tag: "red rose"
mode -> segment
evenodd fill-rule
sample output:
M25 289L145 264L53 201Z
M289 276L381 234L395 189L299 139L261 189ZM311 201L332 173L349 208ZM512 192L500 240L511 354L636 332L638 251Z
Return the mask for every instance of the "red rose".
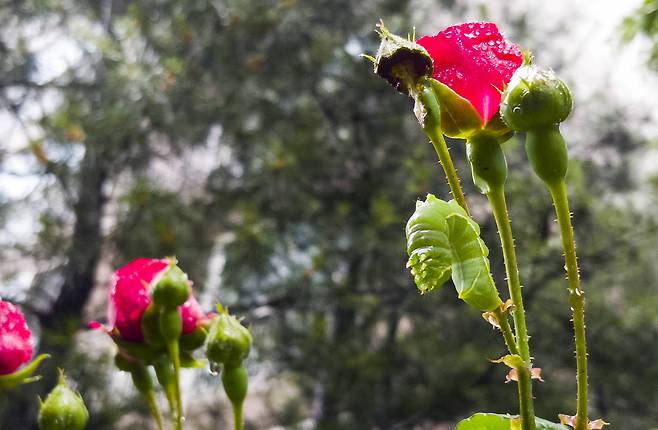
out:
M140 342L144 340L141 323L142 315L151 302L151 298L149 294L149 283L170 265L170 261L165 259L156 259L138 258L118 269L114 275L114 284L110 292L110 303L109 322L123 340ZM188 300L179 308L183 321L183 334L188 334L192 332L200 325L204 324L207 319L195 298L190 294Z
M469 101L480 117L483 124L487 124L499 110L502 92L516 70L523 63L523 55L519 47L502 36L494 23L479 22L459 24L445 29L433 36L426 36L418 39L417 43L425 48L433 59L434 69L433 77L447 86L460 96Z
M31 331L29 329L22 313L14 304L0 300L0 375L5 375L13 373L22 365L26 363L30 360L33 351Z

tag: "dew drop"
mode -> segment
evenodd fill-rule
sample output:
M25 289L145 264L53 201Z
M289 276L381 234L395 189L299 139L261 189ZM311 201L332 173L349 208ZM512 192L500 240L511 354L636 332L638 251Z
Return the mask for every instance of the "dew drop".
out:
M512 112L516 114L521 114L522 112L522 108L518 106L517 106L513 108Z
M215 376L219 375L221 368L221 367L219 363L211 362L209 366L209 371L212 376Z

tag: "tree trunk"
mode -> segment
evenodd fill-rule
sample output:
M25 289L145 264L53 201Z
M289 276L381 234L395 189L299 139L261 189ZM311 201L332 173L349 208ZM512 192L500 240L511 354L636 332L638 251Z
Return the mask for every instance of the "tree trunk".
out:
M108 175L108 165L97 145L88 144L80 168L77 200L74 206L75 223L66 265L64 269L65 279L60 291L50 310L39 315L42 330L38 353L51 353L51 358L40 367L38 373L43 377L41 381L22 387L15 392L17 401L13 402L14 410L6 410L2 417L0 428L29 430L38 428L36 424L38 409L37 394L43 398L56 384L58 367L66 368L73 350L75 334L81 327L81 319L83 310L94 286L95 274L102 247L101 220L106 199L103 195L103 188Z

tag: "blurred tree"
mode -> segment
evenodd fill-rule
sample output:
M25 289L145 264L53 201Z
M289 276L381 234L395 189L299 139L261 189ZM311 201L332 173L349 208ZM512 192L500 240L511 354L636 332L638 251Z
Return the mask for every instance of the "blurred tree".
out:
M85 343L78 334L101 257L117 264L133 257L177 254L199 289L229 305L254 325L257 360L269 377L280 375L299 388L299 396L269 407L274 421L292 428L309 416L319 429L409 428L426 423L451 422L475 410L515 411L514 387L502 385L505 371L485 361L504 352L497 334L447 290L420 298L406 272L403 228L416 199L429 192L448 197L442 174L410 111L410 101L374 77L359 53L377 50L373 25L380 16L397 32L412 28L409 15L420 6L406 1L288 0L159 0L45 1L8 2L0 12L0 99L3 109L25 125L34 175L47 180L43 193L48 205L39 210L39 243L27 251L42 263L24 304L42 322L41 350L55 353L50 366L66 366L86 397L92 398L90 429L128 428L134 421L117 422L136 402L107 394L109 357L85 358ZM645 429L657 419L651 407L657 400L645 378L655 378L656 368L649 360L655 348L656 323L655 221L628 207L617 207L606 197L633 186L625 164L599 165L586 160L571 167L576 228L588 297L595 410L628 429ZM519 141L509 143L511 208L530 312L529 323L538 364L545 369L546 383L538 387L539 413L548 418L570 410L574 389L569 318L559 247L548 197L530 176ZM502 286L504 273L495 228L485 204L472 190L461 143L452 142L453 152L490 252L495 278ZM34 40L45 34L68 41L80 55L74 66L47 80ZM34 392L49 389L48 379L20 393L0 419L2 428L28 428L34 421ZM622 122L607 118L595 137L596 144L616 152L642 147L619 145L631 135ZM27 113L45 99L57 100L36 122ZM209 267L218 256L225 259L219 291ZM459 2L443 1L441 12L447 16L464 8ZM189 416L190 425L203 430L202 417ZM522 33L526 21L517 18Z
M626 40L630 40L640 35L647 38L651 43L648 61L653 68L658 68L658 1L654 0L644 0L643 3L634 14L625 18L623 27Z

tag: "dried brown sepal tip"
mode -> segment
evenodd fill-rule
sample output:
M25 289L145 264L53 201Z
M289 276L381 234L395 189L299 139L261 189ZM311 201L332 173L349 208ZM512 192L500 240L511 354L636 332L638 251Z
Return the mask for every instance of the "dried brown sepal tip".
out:
M496 314L496 312L490 311L482 313L483 319L489 323L495 328L500 329L500 323ZM503 314L507 315L510 310L513 312L515 307L511 299L509 299L504 303L502 304L500 308Z
M483 319L493 326L495 328L499 329L501 328L497 317L495 313L491 311L490 311L482 313L482 315Z
M563 414L559 414L560 423L571 427L576 429L577 421L577 416L572 416ZM598 419L593 421L589 421L587 426L588 430L601 430L605 426L610 424L601 419Z
M422 78L431 77L433 70L433 61L427 50L410 38L405 38L392 34L384 25L383 21L377 24L377 32L382 39L374 61L374 72L387 81L402 94L409 94L420 89Z
M545 382L542 377L541 374L542 371L541 368L531 368L531 379L537 380L541 382ZM506 380L505 383L508 383L512 381L518 382L518 373L517 369L511 369L506 376Z

